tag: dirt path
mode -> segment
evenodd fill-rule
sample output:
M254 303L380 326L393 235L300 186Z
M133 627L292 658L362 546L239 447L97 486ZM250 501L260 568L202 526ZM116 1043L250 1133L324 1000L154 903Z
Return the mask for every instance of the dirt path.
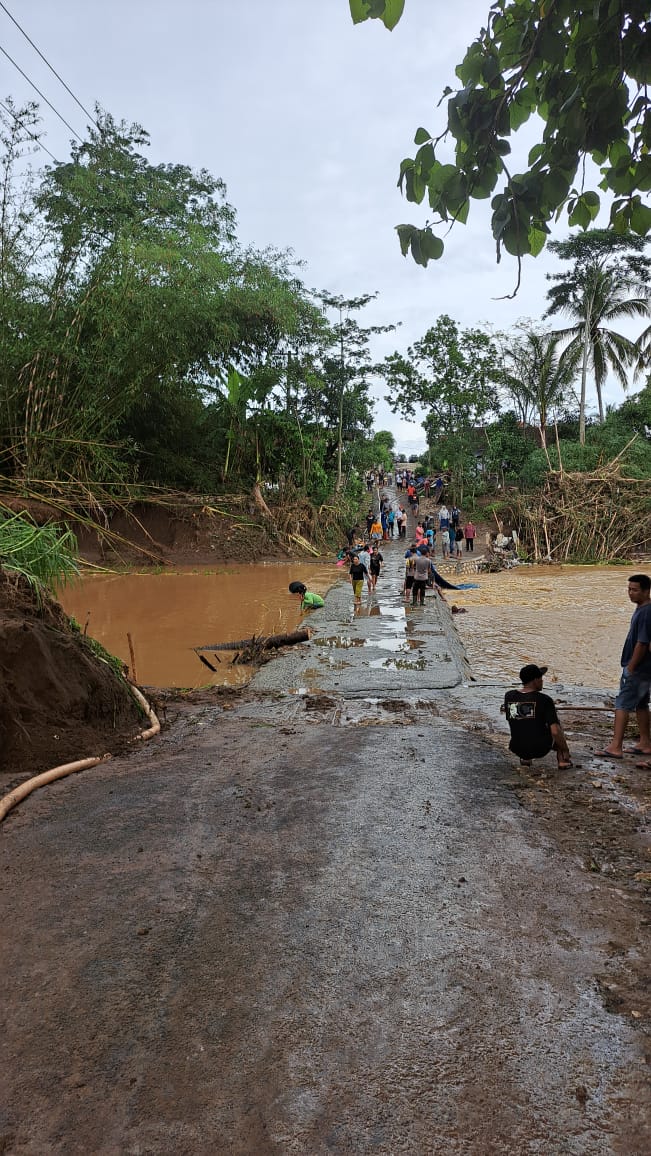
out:
M595 869L583 854L600 822L630 857L640 856L642 815L628 815L615 798L581 808L582 780L520 779L491 730L487 702L462 683L434 604L405 619L405 644L417 636L425 663L379 696L366 693L364 679L377 680L374 646L350 645L344 687L330 663L322 663L313 694L293 695L281 660L279 688L187 710L161 738L136 754L39 792L6 820L0 837L3 930L0 957L6 988L0 1058L3 1086L0 1151L25 1156L84 1153L183 1156L206 1154L486 1154L558 1156L643 1156L651 1147L646 1041L648 1003L625 978L644 970L644 888L628 888L626 869ZM360 637L364 621L333 601L338 636ZM395 612L399 607L387 573L384 596ZM436 681L438 667L455 668L447 683Z

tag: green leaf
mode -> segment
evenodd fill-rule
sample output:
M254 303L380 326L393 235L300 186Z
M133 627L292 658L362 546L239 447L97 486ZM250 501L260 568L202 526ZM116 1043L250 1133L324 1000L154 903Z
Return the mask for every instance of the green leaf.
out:
M633 231L641 236L646 236L651 229L651 208L643 204L639 198L635 198L630 217L630 226Z
M419 127L416 132L414 139L414 143L417 145L423 145L431 140L431 135L424 127Z
M408 224L403 224L396 227L396 231L398 234L402 255L406 256L408 252L412 236L416 231L415 226Z
M523 104L516 98L509 106L509 115L510 127L512 131L517 131L529 118L531 114L531 107Z
M528 230L528 238L531 255L535 257L542 251L546 241L546 232L533 226Z
M429 260L438 260L443 255L444 249L444 242L428 228L420 231L420 251L425 263Z
M349 0L351 16L354 24L357 24L367 20L370 16L367 5L366 0Z
M388 30L393 30L403 14L405 0L349 0L350 9L353 23L357 24L370 19L380 19Z

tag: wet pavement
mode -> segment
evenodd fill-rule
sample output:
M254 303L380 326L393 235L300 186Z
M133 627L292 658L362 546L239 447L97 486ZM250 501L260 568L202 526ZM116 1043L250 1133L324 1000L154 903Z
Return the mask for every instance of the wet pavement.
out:
M410 695L453 687L469 677L470 670L454 627L450 607L433 591L427 590L425 606L413 606L404 600L402 591L405 565L404 556L407 542L395 540L382 543L383 569L373 594L364 591L361 606L354 606L352 589L344 567L336 585L330 590L324 608L308 613L303 621L313 631L309 646L291 648L256 674L251 685L257 691L288 690L293 693L335 693L347 698L368 695L402 694Z
M400 591L403 546L389 543L379 592L354 615L351 588L342 581L310 619L312 641L265 666L241 697L193 708L145 749L35 794L5 821L0 846L3 922L0 965L9 979L0 1046L4 1111L0 1117L0 1151L19 1154L188 1154L447 1156L640 1156L651 1149L646 1024L636 1011L613 1015L601 994L640 958L639 912L615 876L583 867L577 841L559 842L554 800L563 783L546 783L536 815L514 794L514 762L493 739L501 688L473 685L447 609L432 596L422 610L403 606Z

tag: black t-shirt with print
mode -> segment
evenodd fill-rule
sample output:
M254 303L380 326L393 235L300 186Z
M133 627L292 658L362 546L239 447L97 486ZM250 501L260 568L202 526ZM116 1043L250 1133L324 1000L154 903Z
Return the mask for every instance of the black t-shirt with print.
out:
M505 696L505 711L511 734L509 749L522 758L532 758L541 757L551 750L553 742L550 726L558 721L555 705L551 697L541 692L511 690Z

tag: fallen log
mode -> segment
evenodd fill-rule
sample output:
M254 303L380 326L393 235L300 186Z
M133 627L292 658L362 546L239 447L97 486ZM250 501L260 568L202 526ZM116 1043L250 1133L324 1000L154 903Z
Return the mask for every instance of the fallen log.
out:
M198 655L200 651L236 651L253 648L260 650L272 649L309 640L310 632L306 627L290 633L265 636L254 636L250 638L236 641L207 644L193 648Z

